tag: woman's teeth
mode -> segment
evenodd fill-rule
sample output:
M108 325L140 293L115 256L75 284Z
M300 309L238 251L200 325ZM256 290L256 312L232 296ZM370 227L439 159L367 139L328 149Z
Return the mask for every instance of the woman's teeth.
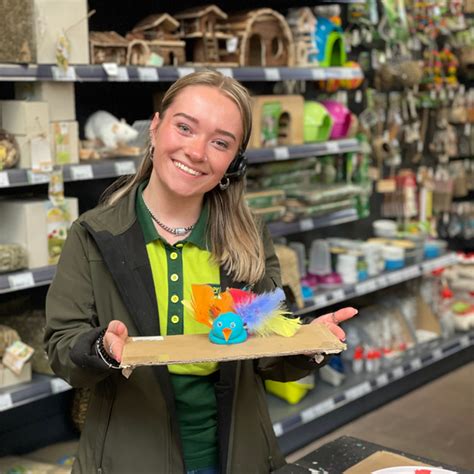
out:
M177 161L174 161L174 165L178 168L187 173L194 176L199 176L203 174L203 173L197 171L192 169Z

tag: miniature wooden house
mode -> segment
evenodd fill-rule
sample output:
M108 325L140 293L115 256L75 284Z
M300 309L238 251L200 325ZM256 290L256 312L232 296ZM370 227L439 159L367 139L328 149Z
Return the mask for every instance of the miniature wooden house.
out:
M145 41L149 49L151 54L155 54L161 57L163 61L163 65L177 65L185 63L185 42L180 40L178 30L180 23L168 13L150 15L138 23L131 32L127 34L127 39L139 39Z
M150 49L147 42L142 40L134 39L129 42L128 47L127 60L127 64L135 66L144 66L148 64L150 56Z
M267 8L262 8L235 15L229 18L227 25L228 31L238 38L238 46L236 51L226 56L227 60L236 62L241 66L290 66L294 64L294 53L292 33L284 17L274 10Z
M222 56L227 54L227 41L232 39L233 35L227 33L223 22L229 17L221 9L214 5L206 5L208 6L195 7L175 14L175 18L180 21L181 25L180 30L180 37L186 40L186 54L188 59L195 63L223 63Z
M91 64L101 64L107 62L112 62L121 65L126 65L127 63L129 42L124 37L113 31L104 32L98 31L91 31L89 34L90 52Z
M292 8L290 9L286 18L292 32L294 41L294 52L295 64L299 66L307 66L310 62L310 56L313 57L317 54L317 50L313 35L316 28L317 21L310 8L306 7L300 8ZM312 61L312 65L316 62Z

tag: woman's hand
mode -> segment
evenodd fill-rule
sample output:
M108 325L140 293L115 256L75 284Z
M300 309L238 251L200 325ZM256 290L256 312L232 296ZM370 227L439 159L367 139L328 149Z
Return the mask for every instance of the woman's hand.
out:
M342 341L345 341L345 333L341 327L339 327L339 323L347 320L355 316L359 311L351 307L347 307L331 313L329 313L314 319L310 324L323 324L329 328L332 333Z
M103 338L104 347L107 353L118 362L121 362L123 348L126 341L128 337L128 330L126 326L123 322L116 320L112 320L109 324Z

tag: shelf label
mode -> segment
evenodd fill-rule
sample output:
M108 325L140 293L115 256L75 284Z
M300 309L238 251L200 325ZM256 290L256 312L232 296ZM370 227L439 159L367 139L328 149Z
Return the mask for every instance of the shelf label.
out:
M340 150L339 144L336 142L327 142L326 145L326 149L328 153L338 153Z
M459 342L462 349L463 348L468 347L470 345L469 342L469 336L467 335L465 335L459 338Z
M285 160L290 158L290 153L288 147L281 146L279 147L275 147L274 150L274 156L276 160Z
M404 377L404 370L402 366L397 366L399 367L394 368L392 372L392 374L393 378L398 379Z
M118 64L116 63L111 62L107 62L102 64L102 66L106 73L108 77L117 77L119 72Z
M302 219L299 223L300 230L304 232L307 231L314 229L314 223L312 219L310 218L305 218L307 219Z
M8 276L8 279L10 288L15 290L25 288L33 287L35 284L32 272L23 272L21 273L13 274Z
M377 277L376 282L378 283L376 283L379 288L385 287L389 285L389 283L387 277L384 275L380 275L382 276Z
M272 81L279 81L280 79L280 72L278 68L264 68L263 70L264 72L265 80Z
M132 161L121 161L115 163L115 168L116 174L120 176L134 174L136 171L135 163Z
M159 81L159 77L157 69L153 67L138 67L137 70L140 81L147 82L157 82Z
M189 67L178 67L177 70L179 78L181 78L194 72L195 72L195 68Z
M443 354L441 348L437 347L439 348L435 348L432 353L433 359L436 360L443 358Z
M417 370L421 369L422 365L421 359L419 358L414 358L410 363L413 370Z
M27 170L27 175L28 183L33 184L38 184L49 183L50 179L50 174L48 173L36 173L31 170Z
M322 80L326 79L326 74L324 69L318 68L312 68L311 71L311 75L314 80Z
M389 382L388 375L385 373L384 373L377 376L376 381L378 387L381 387L387 385Z
M300 414L301 423L303 424L308 423L312 421L317 418L318 414L317 416L316 406L314 406L302 411Z
M117 80L120 81L128 82L129 80L129 76L127 67L119 67L118 70Z
M53 378L50 383L52 393L54 394L66 391L72 388L67 382L62 379L58 378Z
M234 77L233 72L234 71L230 68L216 68L216 70L222 74L227 77L233 78Z
M377 285L376 280L370 280L359 283L355 287L357 295L358 294L364 294L372 292L377 290L378 289Z
M325 294L321 294L314 297L314 304L319 307L323 307L327 305L327 297Z
M76 72L73 66L69 66L66 70L57 66L52 66L51 70L53 79L57 81L76 81L77 77Z
M368 393L370 393L372 389L371 388L370 382L366 381L366 382L361 383L345 391L345 396L347 400L354 400L362 397Z
M8 173L9 172L3 171L1 172L0 173L0 188L5 187L9 187L10 185Z
M75 166L71 166L70 170L71 172L71 176L73 180L82 180L93 179L93 172L92 165L79 165Z
M4 411L9 409L13 407L13 403L10 394L6 393L7 394L0 394L0 411Z
M273 425L273 429L276 437L278 437L282 435L283 433L283 428L281 423L276 423L274 424Z
M334 399L331 397L324 401L320 403L319 403L314 407L318 417L322 416L328 413L334 409L335 405Z
M337 289L332 292L332 299L335 300L342 300L346 298L344 289Z

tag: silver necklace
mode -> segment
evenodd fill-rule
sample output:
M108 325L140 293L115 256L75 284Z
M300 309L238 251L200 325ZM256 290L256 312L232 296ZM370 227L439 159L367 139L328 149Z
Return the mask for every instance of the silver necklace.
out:
M163 223L153 214L144 201L143 201L147 210L154 221L162 228L168 232L174 235L179 236L183 236L187 234L193 230L196 224L196 223L192 225L185 227L170 227Z

